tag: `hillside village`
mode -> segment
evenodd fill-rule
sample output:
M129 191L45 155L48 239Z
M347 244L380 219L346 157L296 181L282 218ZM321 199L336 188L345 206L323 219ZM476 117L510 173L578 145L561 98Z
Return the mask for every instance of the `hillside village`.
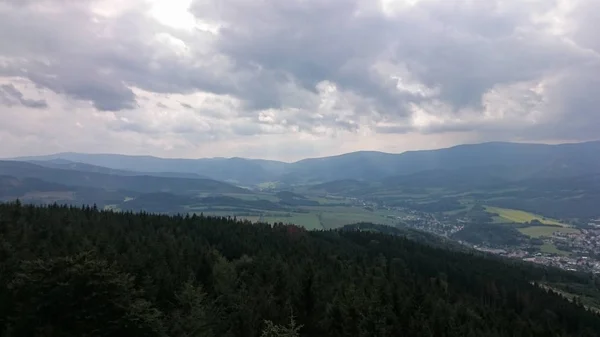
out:
M529 262L556 267L566 270L588 272L600 274L600 221L589 222L587 228L582 228L576 233L565 233L558 231L553 232L551 236L542 236L537 241L541 246L560 248L553 252L540 251L537 246L528 242L517 246L504 245L476 244L461 240L457 241L476 250L510 258L518 259ZM398 221L412 228L445 237L452 238L457 233L463 230L470 219L454 219L450 217L437 216L433 214L404 208L395 208L407 214L402 217L397 217Z

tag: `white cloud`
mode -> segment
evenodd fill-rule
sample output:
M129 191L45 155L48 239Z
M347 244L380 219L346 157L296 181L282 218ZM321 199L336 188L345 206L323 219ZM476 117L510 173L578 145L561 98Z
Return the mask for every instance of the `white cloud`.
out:
M87 0L83 1L45 0L0 1L0 116L5 122L0 125L0 156L67 151L144 153L167 156L244 156L292 159L363 149L395 151L451 145L463 141L507 140L531 141L586 140L596 138L600 117L596 92L600 75L600 40L596 32L600 3L593 0L501 0L480 1L458 0L330 0L251 1L239 0Z

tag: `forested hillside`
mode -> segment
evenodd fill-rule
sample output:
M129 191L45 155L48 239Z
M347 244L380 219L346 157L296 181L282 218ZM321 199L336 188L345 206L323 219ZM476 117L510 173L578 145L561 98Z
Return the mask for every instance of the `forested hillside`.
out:
M71 169L60 169L45 167L25 162L11 161L0 161L0 175L11 176L17 178L33 178L68 186L95 188L107 190L126 190L144 193L175 191L179 193L196 193L200 192L223 193L247 193L247 190L222 182L209 179L175 178L156 176L147 176L143 175L129 176L82 171Z
M0 336L377 336L598 336L600 317L586 309L532 283L544 281L598 288L597 282L584 276L461 252L439 249L395 235L348 228L342 231L310 232L296 226L256 224L226 218L197 216L174 216L122 213L59 206L39 207L13 203L0 205Z

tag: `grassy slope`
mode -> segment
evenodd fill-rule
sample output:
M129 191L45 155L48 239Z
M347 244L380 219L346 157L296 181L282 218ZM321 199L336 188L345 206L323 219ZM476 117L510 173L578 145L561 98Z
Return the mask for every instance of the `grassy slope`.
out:
M579 230L568 225L561 223L556 220L547 218L528 212L518 210L501 208L497 207L485 206L487 212L497 214L500 216L494 217L494 223L518 223L520 224L529 222L536 219L547 226L534 226L518 228L518 231L527 236L534 238L538 238L546 236L552 236L553 232L572 233L578 233Z
M533 220L537 220L544 224L548 225L561 226L568 226L558 221L553 219L546 218L542 216L527 212L519 210L502 208L489 206L485 206L486 210L490 213L496 213L502 222L506 222L523 223L529 222Z

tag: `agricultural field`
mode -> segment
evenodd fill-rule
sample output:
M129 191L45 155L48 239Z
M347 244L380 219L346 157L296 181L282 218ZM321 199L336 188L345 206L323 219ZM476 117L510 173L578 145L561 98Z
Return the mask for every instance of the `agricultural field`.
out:
M379 224L393 225L398 222L379 214L374 213L359 212L355 213L333 212L321 213L321 218L323 226L327 229L331 229L341 227L345 225L362 222L369 222Z
M494 217L494 222L501 223L505 223L509 222L514 223L525 223L529 222L533 220L537 220L543 224L550 225L568 227L568 225L559 222L559 221L524 211L518 210L495 207L489 206L485 206L486 212L491 213L498 214L498 216Z
M363 222L392 225L397 224L399 221L388 216L397 216L391 212L385 211L368 211L360 207L342 206L333 207L329 206L314 206L302 208L310 213L303 213L275 214L267 213L259 220L269 223L279 222L296 224L310 229L332 229L341 227L345 225Z
M531 227L518 228L518 231L527 236L534 238L539 238L545 236L552 236L553 232L572 233L579 233L579 230L575 228L564 227L554 226L533 226Z
M217 216L229 216L256 222L295 224L311 230L324 230L338 228L345 225L363 222L392 225L400 223L398 218L407 215L399 211L380 209L371 209L356 204L356 200L350 198L336 197L321 195L303 195L296 192L266 193L261 191L245 194L219 194L220 199L213 203L197 203L183 206L184 212ZM196 197L207 197L212 195L204 194Z
M545 242L544 244L540 246L540 250L542 253L553 254L561 255L566 256L570 255L570 253L565 251L559 250L554 244Z
M279 223L292 224L302 226L310 230L332 229L341 227L345 225L363 222L367 222L379 224L393 225L399 223L398 217L404 215L403 213L385 210L378 210L370 211L361 207L345 206L333 206L324 204L321 206L306 206L297 208L303 212L295 211L286 212L261 210L254 209L242 210L237 212L225 209L220 210L218 206L202 212L206 215L221 216L235 216L239 219L246 219L253 222ZM200 212L200 209L196 209L195 212Z
M264 216L260 221L273 224L281 222L285 224L293 224L304 227L309 230L315 230L324 229L316 213L291 213L290 216Z

